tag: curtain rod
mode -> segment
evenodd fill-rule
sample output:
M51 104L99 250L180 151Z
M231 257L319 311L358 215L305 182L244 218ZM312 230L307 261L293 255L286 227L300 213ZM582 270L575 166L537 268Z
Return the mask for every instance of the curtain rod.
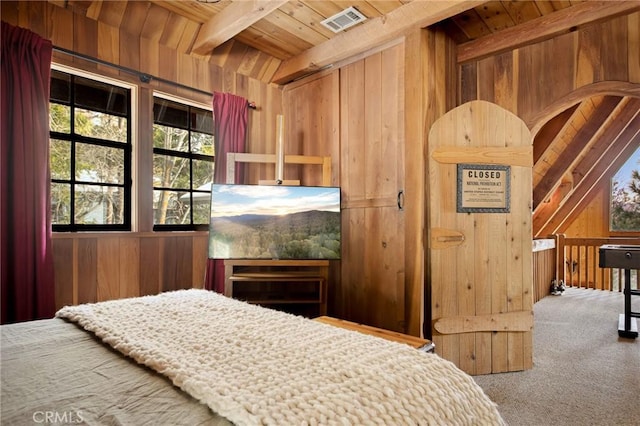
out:
M138 71L134 69L115 64L96 58L76 52L57 46L53 46L53 50L75 57L102 65L105 65L111 67L138 77L142 83L149 83L153 80L163 83L171 85L203 94L213 96L212 93L176 82ZM257 109L255 102L248 101L248 107L252 109Z

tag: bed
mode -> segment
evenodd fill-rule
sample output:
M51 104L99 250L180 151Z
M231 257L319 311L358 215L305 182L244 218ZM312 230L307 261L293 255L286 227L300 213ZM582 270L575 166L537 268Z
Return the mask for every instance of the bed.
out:
M419 351L409 346L231 299L213 292L191 289L135 298L65 307L52 319L1 326L2 424L191 425L352 425L369 424L504 425L495 405L471 377L437 355Z

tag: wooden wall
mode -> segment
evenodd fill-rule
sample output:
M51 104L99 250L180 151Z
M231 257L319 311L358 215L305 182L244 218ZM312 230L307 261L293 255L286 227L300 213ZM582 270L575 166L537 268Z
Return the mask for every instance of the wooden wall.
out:
M332 265L329 296L331 314L346 319L398 331L405 331L404 241L404 229L397 205L397 194L404 186L404 121L402 111L403 91L404 49L401 39L390 45L344 64L334 70L325 72L286 86L284 93L285 116L289 119L287 127L290 138L286 144L287 149L313 155L328 155L332 157L332 183L342 187L342 234L343 246L341 263ZM313 182L313 176L303 175L304 179Z
M283 92L283 111L285 122L286 134L284 150L286 154L318 156L331 156L331 185L340 186L340 139L339 70L325 72L301 81L287 85ZM319 166L308 166L286 165L284 172L285 180L297 176L304 185L320 185L322 176Z
M336 290L344 315L354 321L400 332L405 332L405 237L404 211L398 207L399 194L407 184L405 177L403 97L404 43L399 43L340 68L340 94L341 186L343 190L343 236L349 242L343 251L342 270L342 286Z
M95 302L127 297L132 297L156 294L160 292L188 288L203 288L207 253L208 236L206 232L174 232L169 234L161 233L60 234L54 234L53 243L56 290L56 309L66 305Z
M418 335L423 335L425 266L426 135L431 124L441 115L455 105L455 91L446 91L446 87L455 87L455 44L441 32L426 30L415 30L404 37L338 65L326 71L288 85L284 88L283 101L288 133L287 149L317 155L332 155L332 181L343 189L343 259L337 272L334 264L331 269L330 313L340 317ZM403 209L398 209L398 194L401 190Z
M640 26L640 11L596 24L544 41L484 59L463 64L460 68L460 95L459 104L476 99L486 100L502 106L520 117L532 129L539 120L547 120L568 106L561 101L576 90L598 82L613 81L640 83L640 49L637 30ZM549 109L555 105L560 109L554 111Z
M405 212L406 233L414 237L405 239L405 266L408 272L405 289L406 301L407 333L432 337L432 298L431 289L432 271L428 258L430 254L429 236L427 230L429 226L428 211L430 207L428 177L431 172L428 168L428 134L432 126L439 118L456 105L457 69L455 61L456 44L440 30L427 29L414 31L406 36L405 59L405 131L406 135L405 156L405 172L407 196L418 205Z
M331 185L340 187L340 152L339 81L339 70L333 70L320 73L306 79L287 85L283 92L283 111L287 136L284 143L285 154L321 156L331 156ZM329 269L328 314L337 317L344 318L338 290L341 285L341 261L331 261ZM299 179L303 185L321 185L321 174L317 166L286 165L284 171L284 179ZM342 233L343 244L347 244ZM269 178L274 178L272 173Z
M60 47L119 66L131 69L186 86L186 88L153 80L148 84L141 82L137 75L108 66L54 51L54 63L115 78L137 86L138 105L135 112L144 126L139 126L134 143L135 148L134 161L137 178L134 182L135 230L131 233L79 233L54 235L54 253L57 305L107 300L112 298L150 294L158 291L203 286L207 253L207 232L179 233L152 233L152 123L153 94L155 90L210 105L213 91L234 93L256 103L258 110L249 110L248 151L259 153L274 153L276 142L276 115L282 112L282 92L280 88L248 75L255 71L245 65L248 51L227 46L215 57L194 58L184 53L184 47L172 37L150 34L131 24L119 28L91 19L114 5L104 1L102 10L88 11L86 16L57 5L41 1L19 2L4 0L1 4L2 20L30 30L51 41L55 47ZM136 21L124 11L118 13L114 24ZM256 175L251 167L247 173L251 180ZM136 2L127 2L134 9Z
M597 193L589 203L563 233L569 237L582 237L586 238L607 237L612 236L609 227L609 213L610 189L607 180L604 185L600 185L597 190Z

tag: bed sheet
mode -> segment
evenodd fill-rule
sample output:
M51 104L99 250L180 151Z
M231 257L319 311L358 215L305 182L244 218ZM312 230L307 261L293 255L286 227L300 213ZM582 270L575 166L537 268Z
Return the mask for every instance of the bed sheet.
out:
M229 421L213 412L206 406L174 386L164 377L113 350L99 341L91 334L64 320L52 319L5 325L1 326L1 404L0 419L2 425L59 424L116 425L231 425Z

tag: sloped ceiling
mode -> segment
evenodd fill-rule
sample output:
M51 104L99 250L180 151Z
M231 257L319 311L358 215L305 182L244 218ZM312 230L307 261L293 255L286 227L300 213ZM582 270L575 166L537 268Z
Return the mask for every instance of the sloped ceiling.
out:
M533 221L534 235L543 236L565 231L572 220L594 197L602 184L607 185L611 178L640 145L640 97L605 95L586 98L551 119L537 134L534 140L533 197L534 208Z
M157 40L184 53L206 58L223 66L232 51L237 58L239 51L244 52L243 64L235 64L251 77L278 84L284 84L331 66L389 41L408 29L437 25L458 43L458 61L462 63L552 37L591 23L639 10L639 1L474 1L452 0L439 2L420 0L353 1L305 0L289 1L283 0L113 1L48 0L53 4L119 28L132 34ZM534 235L541 236L562 231L593 196L597 187L610 178L640 144L640 94L636 85L627 94L605 95L580 99L535 130L533 182ZM345 31L336 34L321 25L321 21L349 7L354 6L369 19Z

